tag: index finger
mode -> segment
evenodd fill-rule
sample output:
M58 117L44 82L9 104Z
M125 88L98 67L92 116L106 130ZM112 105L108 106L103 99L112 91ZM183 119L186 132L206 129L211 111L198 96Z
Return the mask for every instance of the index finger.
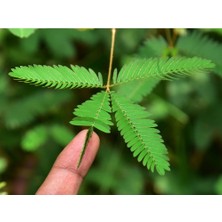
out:
M100 142L99 138L97 134L93 132L88 144L80 166L78 169L77 165L87 132L87 130L83 130L78 134L76 136L65 148L60 154L56 160L50 172L45 180L41 186L35 194L77 194L80 186L83 179L87 173L95 157L99 147Z

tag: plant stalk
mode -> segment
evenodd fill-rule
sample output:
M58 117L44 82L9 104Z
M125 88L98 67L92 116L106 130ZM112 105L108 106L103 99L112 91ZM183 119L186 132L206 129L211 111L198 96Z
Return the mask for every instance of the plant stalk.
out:
M110 91L110 85L111 75L112 67L113 59L114 51L115 39L116 29L114 28L112 28L112 38L111 43L110 58L109 64L108 77L106 87L106 91Z
M169 44L169 47L172 48L174 47L174 45L172 37L170 31L170 29L166 29L166 37Z

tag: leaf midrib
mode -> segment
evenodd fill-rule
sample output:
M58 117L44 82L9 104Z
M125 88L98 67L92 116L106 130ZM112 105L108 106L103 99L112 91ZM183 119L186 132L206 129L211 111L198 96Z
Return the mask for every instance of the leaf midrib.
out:
M149 147L146 146L146 144L138 132L139 131L135 129L137 128L133 125L132 121L130 121L130 119L124 110L121 106L119 102L118 104L118 101L115 100L116 103L119 107L119 111L121 111L122 112L124 116L126 116L128 121L126 122L129 122L130 127L136 135L138 139L141 143L142 144L144 145L144 148L150 156L156 167L158 165L156 161L154 155L153 157L151 150L150 152Z

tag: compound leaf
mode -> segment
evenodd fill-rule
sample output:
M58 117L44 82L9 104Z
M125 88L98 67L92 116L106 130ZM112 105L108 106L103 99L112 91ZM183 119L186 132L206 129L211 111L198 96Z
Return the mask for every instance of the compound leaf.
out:
M117 124L118 129L123 137L128 146L133 153L133 157L137 157L138 161L143 163L144 167L145 166L153 172L155 167L159 175L164 175L165 171L170 170L168 160L167 154L167 150L163 143L163 140L159 134L159 131L155 127L157 126L153 120L149 119L149 115L142 106L137 105L130 102L124 97L117 93L113 92L111 94L113 111L115 112L115 117Z

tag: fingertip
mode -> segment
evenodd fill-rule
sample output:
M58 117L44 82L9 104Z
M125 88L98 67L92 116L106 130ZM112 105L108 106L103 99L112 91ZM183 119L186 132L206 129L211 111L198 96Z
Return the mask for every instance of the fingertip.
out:
M92 136L91 138L93 143L95 143L95 145L99 147L100 143L100 139L97 133L93 131Z

